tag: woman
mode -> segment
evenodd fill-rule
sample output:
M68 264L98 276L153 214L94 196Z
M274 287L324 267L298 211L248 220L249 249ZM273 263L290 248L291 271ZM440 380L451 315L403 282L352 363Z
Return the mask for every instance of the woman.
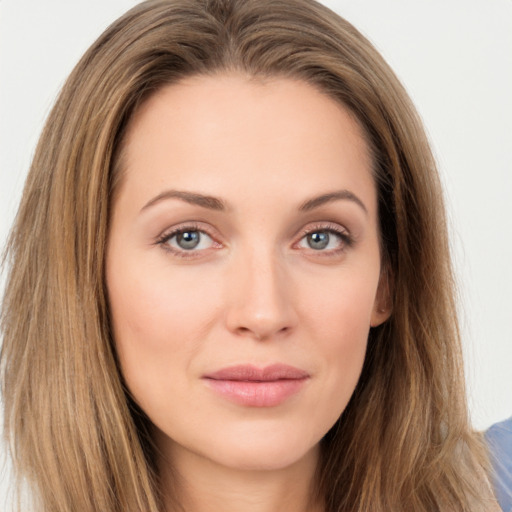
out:
M38 510L295 510L313 511L374 510L496 510L488 483L485 450L468 425L443 206L435 168L421 124L400 83L370 44L348 23L312 1L159 1L143 2L108 29L84 56L64 87L39 142L9 246L11 266L4 303L2 359L6 425L17 470L33 489Z

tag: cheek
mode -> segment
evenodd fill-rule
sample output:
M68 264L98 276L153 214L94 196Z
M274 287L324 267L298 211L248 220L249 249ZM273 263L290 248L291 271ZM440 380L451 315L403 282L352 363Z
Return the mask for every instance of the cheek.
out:
M182 330L191 330L200 329L202 324L208 322L208 315L214 313L217 301L208 290L216 290L215 283L208 283L208 275L190 269L190 272L167 272L159 266L132 264L125 261L108 272L107 281L111 311L116 332L127 331L137 339L144 339L156 349L159 343L166 345ZM117 337L122 343L127 335Z
M162 383L167 381L163 377L172 373L178 378L183 375L200 346L218 307L218 300L210 293L200 293L199 285L210 287L205 281L206 277L198 275L194 278L185 272L163 277L161 267L158 272L149 265L142 269L134 268L125 262L109 270L107 278L109 299L115 344L124 377L128 386L136 398L143 402L146 396L149 400L155 393L155 400Z
M328 417L327 422L334 422L345 408L357 384L365 358L368 337L376 290L376 277L361 278L361 274L354 273L338 280L332 280L325 284L321 292L310 293L304 301L304 314L309 316L309 338L314 340L315 345L312 349L321 356L319 374L323 375L323 391L325 400L318 402L318 408L314 413Z
M313 287L313 283L306 287L301 294L303 302L302 312L310 317L310 325L317 333L322 332L321 339L330 340L326 348L334 351L354 345L360 345L362 339L366 342L374 307L379 273L371 271L371 265L365 273L351 268L344 269L337 275L329 276Z

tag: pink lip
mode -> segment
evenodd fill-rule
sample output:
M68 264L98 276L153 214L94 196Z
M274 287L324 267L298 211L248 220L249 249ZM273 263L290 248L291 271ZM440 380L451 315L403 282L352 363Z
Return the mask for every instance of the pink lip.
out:
M206 375L203 378L211 389L225 398L237 404L253 407L271 407L279 405L293 395L299 392L305 382L310 376L307 372L291 366L280 364L276 364L261 369L251 365L239 365L225 368Z

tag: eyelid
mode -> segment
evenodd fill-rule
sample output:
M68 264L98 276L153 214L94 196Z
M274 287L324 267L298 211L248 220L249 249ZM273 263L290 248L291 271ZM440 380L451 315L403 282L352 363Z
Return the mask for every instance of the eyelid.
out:
M165 230L156 238L155 245L160 245L163 249L176 256L186 258L190 258L199 257L212 248L217 249L222 248L222 243L218 241L219 236L218 233L209 226L205 224L194 221L186 222L186 221ZM179 234L189 231L196 231L206 235L211 239L213 243L211 248L192 250L179 249L168 244L168 241Z
M309 253L312 253L319 256L326 256L337 255L342 252L343 252L353 245L354 239L349 230L345 227L337 223L328 221L324 222L317 222L306 225L299 233L296 240L293 245L295 247L307 236L313 233L322 231L334 233L343 241L340 248L327 250L303 249Z
M221 249L225 245L219 241L220 237L217 231L207 224L195 221L186 221L165 230L156 238L155 245L161 245L163 249L178 257L189 258L201 257L211 250ZM324 257L335 256L345 251L352 246L355 240L348 229L341 224L330 221L320 221L306 224L294 238L292 248L302 250L320 257ZM197 250L191 249L192 250L181 249L170 246L167 242L175 236L186 231L196 231L206 234L212 241L212 247ZM322 231L333 233L342 240L339 248L323 250L301 248L297 246L305 237L313 233Z

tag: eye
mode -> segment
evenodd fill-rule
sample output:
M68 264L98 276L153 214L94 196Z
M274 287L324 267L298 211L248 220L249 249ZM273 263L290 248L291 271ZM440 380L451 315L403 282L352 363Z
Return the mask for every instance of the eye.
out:
M337 227L323 227L321 228L315 228L305 231L297 246L302 249L335 254L343 250L352 244L352 239L348 233Z
M331 238L331 233L324 231L315 232L307 235L306 240L309 247L315 250L322 250L327 248L332 243Z
M163 245L166 249L178 254L191 253L209 249L215 246L216 244L210 235L209 235L204 231L194 227L183 227L164 234L158 242L159 244Z

